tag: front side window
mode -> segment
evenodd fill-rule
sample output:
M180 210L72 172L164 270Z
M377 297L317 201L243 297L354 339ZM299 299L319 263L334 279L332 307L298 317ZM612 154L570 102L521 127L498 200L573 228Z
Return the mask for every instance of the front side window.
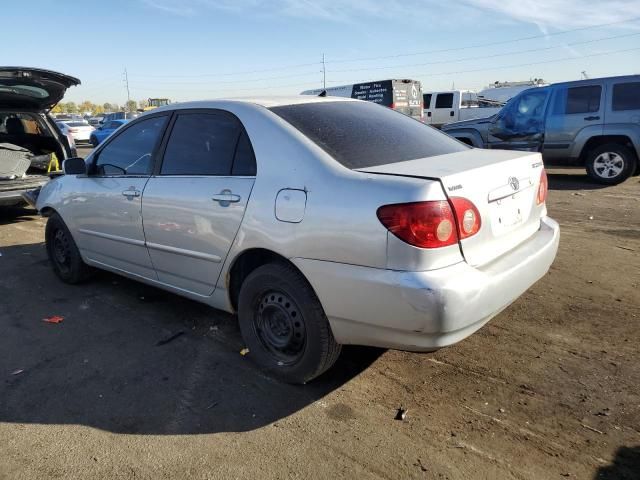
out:
M132 125L117 136L100 151L94 167L95 173L99 175L149 175L152 168L152 157L154 149L162 133L165 124L168 116L164 115L145 119Z
M545 106L548 95L548 90L544 89L534 89L513 98L503 109L498 115L496 121L501 130L514 135L527 135L542 132L544 121Z
M636 110L640 110L640 82L633 82L629 83L614 84L613 88L613 92L612 109L615 111Z
M443 108L449 109L453 107L453 100L454 94L452 93L447 93L443 94L438 94L436 98L436 103L435 107L436 109Z
M229 115L214 113L187 113L178 115L172 130L165 152L160 174L167 175L215 175L222 176L231 174L236 147L242 129L238 120Z
M432 94L424 94L423 97L423 104L425 109L426 109L430 108L431 98L432 98Z

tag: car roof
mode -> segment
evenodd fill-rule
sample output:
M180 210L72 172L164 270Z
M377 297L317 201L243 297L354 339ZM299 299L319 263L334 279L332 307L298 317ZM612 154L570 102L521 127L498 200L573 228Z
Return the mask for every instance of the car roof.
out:
M629 80L640 81L640 75L634 74L635 75L614 76L593 78L578 80L563 82L554 83L548 86L561 86L576 85L597 83L597 82L613 80L616 81L624 81ZM538 88L544 88L543 86Z
M236 98L192 101L175 103L152 110L146 113L165 111L170 111L175 109L196 108L219 108L225 104L234 103L259 105L268 108L289 105L294 105L316 103L337 102L335 101L346 102L358 102L358 100L344 97L321 97L310 95L292 95L288 96L270 96L258 97Z

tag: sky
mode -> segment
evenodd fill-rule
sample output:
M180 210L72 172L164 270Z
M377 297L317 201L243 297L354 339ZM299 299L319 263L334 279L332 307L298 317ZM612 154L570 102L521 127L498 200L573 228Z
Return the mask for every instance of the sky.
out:
M128 99L124 73L126 68L130 99L141 100L150 97L166 97L174 101L215 98L294 94L323 85L323 67L327 86L393 78L420 79L424 91L456 89L480 89L496 81L521 81L539 77L550 83L581 78L583 72L592 77L640 73L640 0L214 0L31 0L27 2L9 2L3 6L3 46L0 50L0 64L48 68L80 78L83 85L69 89L64 101L124 102Z

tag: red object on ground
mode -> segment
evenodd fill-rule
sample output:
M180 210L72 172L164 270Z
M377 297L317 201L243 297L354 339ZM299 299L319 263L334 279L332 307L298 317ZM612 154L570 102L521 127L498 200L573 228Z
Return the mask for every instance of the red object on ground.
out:
M64 319L64 317L55 315L57 316L53 316L49 317L43 319L44 322L49 323L57 324L62 322Z

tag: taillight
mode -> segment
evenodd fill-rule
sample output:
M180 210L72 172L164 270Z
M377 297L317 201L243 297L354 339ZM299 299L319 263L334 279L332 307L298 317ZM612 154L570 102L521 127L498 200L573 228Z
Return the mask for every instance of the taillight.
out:
M386 205L378 208L377 215L382 224L392 233L405 242L420 248L436 248L451 245L457 243L458 239L455 226L455 219L449 203L445 201L428 201L420 202Z
M543 168L541 173L540 182L537 195L537 205L543 204L546 200L548 191L548 181L546 172L544 168Z
M450 203L444 200L440 201L429 201L386 205L378 208L377 215L381 223L394 235L410 245L422 248L437 248L455 244L460 239L468 238L479 231L481 224L480 213L470 200L459 197L452 197Z
M475 234L480 230L481 224L481 220L480 213L472 202L462 197L452 197L451 202L457 218L460 239L465 239Z

